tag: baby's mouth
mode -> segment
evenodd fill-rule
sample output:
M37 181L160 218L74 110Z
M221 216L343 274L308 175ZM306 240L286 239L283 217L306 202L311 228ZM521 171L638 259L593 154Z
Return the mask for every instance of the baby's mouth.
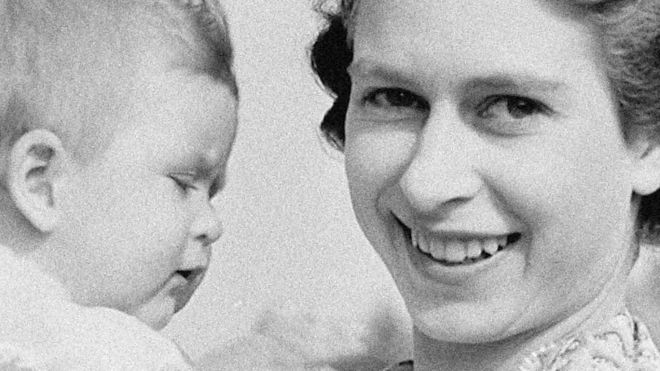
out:
M505 249L519 241L522 237L521 233L517 232L495 236L478 237L476 236L446 236L439 234L428 233L418 229L410 229L401 223L405 233L414 248L431 259L443 265L450 266L468 265L473 264L489 259Z
M180 275L187 280L192 276L195 274L195 270L179 270L175 272Z
M174 310L175 313L182 309L187 303L202 280L205 270L204 268L196 268L192 269L183 269L175 271L175 276L177 275L183 278L185 282L173 288L172 293L176 299L176 302Z
M204 273L204 269L200 268L196 268L192 269L186 269L178 270L174 273L184 278L189 284L194 282Z

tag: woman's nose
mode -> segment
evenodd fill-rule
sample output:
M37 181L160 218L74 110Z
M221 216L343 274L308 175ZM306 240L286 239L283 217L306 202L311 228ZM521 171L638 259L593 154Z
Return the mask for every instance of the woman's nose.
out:
M475 168L474 160L478 158L479 136L471 128L461 121L458 113L454 114L446 110L432 113L419 135L416 146L407 165L404 169L399 181L399 185L404 197L414 212L423 215L434 215L440 213L445 213L471 199L478 193L482 186L482 181Z
M204 246L211 245L221 237L223 231L222 224L216 211L210 202L205 202L205 206L200 212L194 222L192 228L192 233L195 239L203 244Z

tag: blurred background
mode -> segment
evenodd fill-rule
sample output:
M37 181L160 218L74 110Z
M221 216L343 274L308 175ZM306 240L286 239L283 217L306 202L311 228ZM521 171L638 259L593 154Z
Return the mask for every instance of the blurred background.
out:
M318 358L357 359L368 353L387 362L408 351L405 337L409 324L403 305L386 270L360 231L352 212L344 174L341 154L333 151L320 138L317 127L331 100L318 86L309 67L307 50L322 22L312 10L312 0L222 0L229 18L236 55L235 67L241 94L239 131L230 162L227 187L216 203L224 225L224 235L215 246L213 262L204 282L187 307L179 313L164 332L174 338L193 359L208 364L220 361L227 351L240 353L240 341L257 333L281 340L290 345L294 342L307 347L305 351Z

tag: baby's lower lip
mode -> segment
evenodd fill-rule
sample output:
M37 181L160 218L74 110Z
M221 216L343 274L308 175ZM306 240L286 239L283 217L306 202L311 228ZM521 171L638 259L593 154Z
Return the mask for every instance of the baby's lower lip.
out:
M197 270L189 271L184 270L180 271L176 271L172 278L172 285L170 291L170 295L175 298L176 302L175 307L175 312L176 312L183 308L194 292L199 284L202 274L202 270Z
M189 285L194 284L200 279L198 278L202 276L203 270L199 269L196 269L192 270L179 270L175 272L175 277L179 277L181 279L185 282L185 285Z

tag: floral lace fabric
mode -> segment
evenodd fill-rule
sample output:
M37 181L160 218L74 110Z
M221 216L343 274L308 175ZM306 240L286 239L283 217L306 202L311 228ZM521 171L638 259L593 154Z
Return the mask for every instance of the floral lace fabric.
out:
M660 354L654 344L646 327L631 316L628 312L624 311L613 318L607 326L596 333L578 334L560 340L533 353L525 359L519 369L521 371L581 371L586 370L609 371L653 371L660 370Z
M583 333L570 336L542 348L528 356L520 365L519 371L660 371L660 354L653 342L647 328L625 311L613 318L606 327L595 333ZM390 367L383 371L413 371L413 365L411 360Z

